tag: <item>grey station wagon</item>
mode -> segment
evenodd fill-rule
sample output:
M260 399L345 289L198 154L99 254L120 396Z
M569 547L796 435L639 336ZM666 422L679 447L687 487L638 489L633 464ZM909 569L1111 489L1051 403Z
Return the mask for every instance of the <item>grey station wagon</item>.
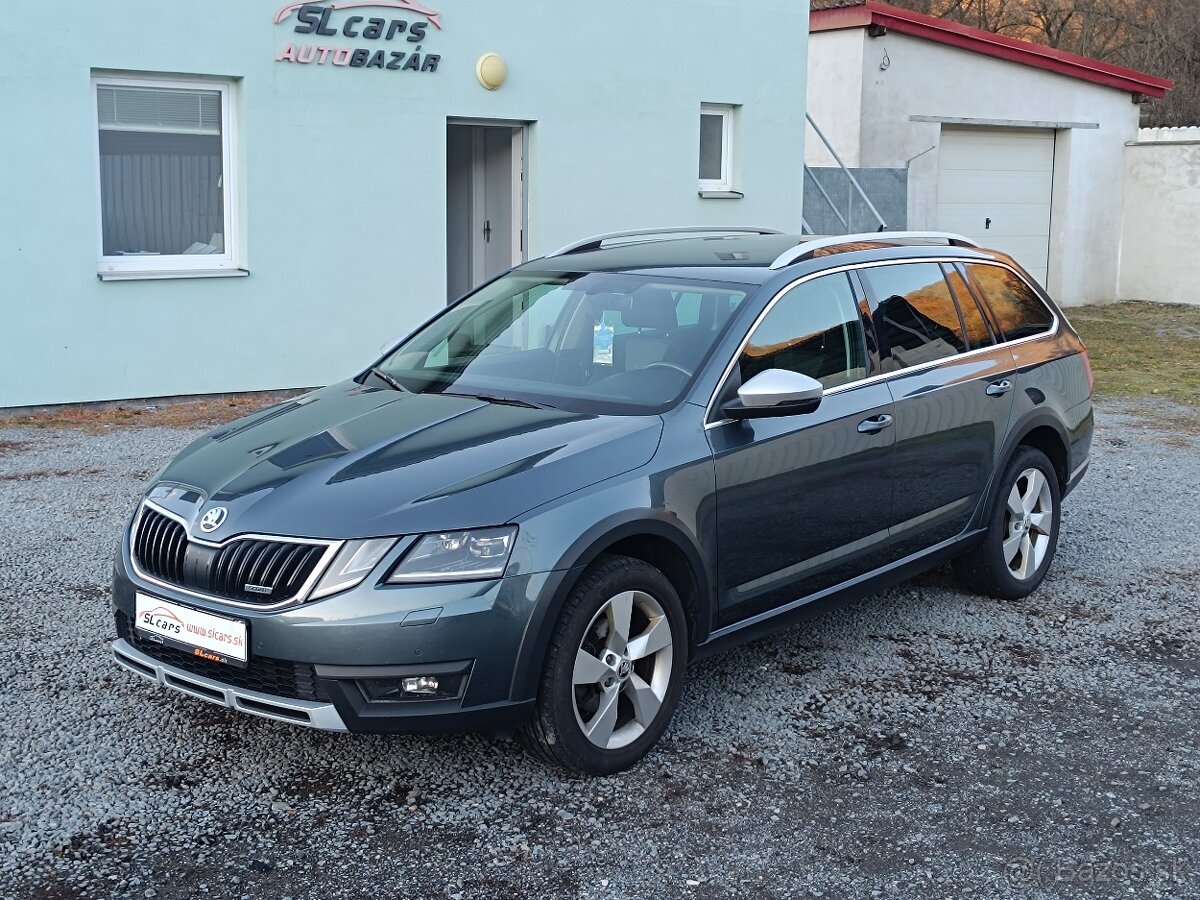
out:
M352 378L261 411L196 440L155 477L129 523L115 564L116 661L153 682L247 713L323 729L354 732L515 731L535 754L576 771L608 774L633 764L663 735L678 702L688 662L951 560L967 587L1000 598L1021 598L1039 587L1055 554L1063 499L1085 476L1093 431L1092 376L1084 345L1048 296L1012 259L952 235L899 233L808 239L756 228L655 230L594 237L522 265L459 300Z

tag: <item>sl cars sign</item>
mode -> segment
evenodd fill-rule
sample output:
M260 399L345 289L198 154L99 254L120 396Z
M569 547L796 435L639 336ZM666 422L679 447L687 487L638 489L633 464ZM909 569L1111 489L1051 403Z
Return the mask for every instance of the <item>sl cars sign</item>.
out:
M431 29L441 31L441 14L411 0L337 0L337 2L291 3L278 10L274 20L276 25L289 25L295 34L311 36L307 41L287 43L275 58L278 62L426 73L437 72L441 55L422 51Z

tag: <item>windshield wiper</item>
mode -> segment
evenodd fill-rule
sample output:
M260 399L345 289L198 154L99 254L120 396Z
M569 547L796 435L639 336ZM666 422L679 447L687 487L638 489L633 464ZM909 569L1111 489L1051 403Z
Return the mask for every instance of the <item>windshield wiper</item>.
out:
M407 393L409 392L400 381L376 366L374 366L368 371L397 391Z
M508 405L536 409L555 409L550 405L521 399L485 394L462 394L447 392L442 393L448 396L468 397L485 402L503 405Z

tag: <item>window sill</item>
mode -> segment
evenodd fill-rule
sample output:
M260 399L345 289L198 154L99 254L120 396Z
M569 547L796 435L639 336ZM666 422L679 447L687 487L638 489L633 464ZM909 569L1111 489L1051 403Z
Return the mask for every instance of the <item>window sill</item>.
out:
M699 190L699 196L703 199L743 199L745 195L741 192L737 191L727 191Z
M97 277L102 281L122 281L209 278L219 278L244 277L250 274L246 269L238 268L234 269L138 271L106 272L98 272Z

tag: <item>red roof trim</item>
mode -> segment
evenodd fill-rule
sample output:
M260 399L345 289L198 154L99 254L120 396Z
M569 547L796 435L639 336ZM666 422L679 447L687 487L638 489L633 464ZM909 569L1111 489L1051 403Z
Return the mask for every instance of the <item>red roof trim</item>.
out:
M1005 60L1046 70L1109 87L1161 99L1175 84L1171 81L1096 60L907 10L874 0L866 0L856 5L812 11L810 17L810 32L818 32L871 26L881 26L898 33L929 40Z

